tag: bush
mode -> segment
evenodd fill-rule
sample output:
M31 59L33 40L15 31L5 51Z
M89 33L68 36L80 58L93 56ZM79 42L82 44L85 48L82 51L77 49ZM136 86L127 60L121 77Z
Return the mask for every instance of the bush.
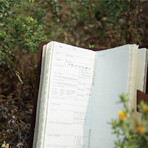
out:
M120 103L123 103L124 107L124 110L118 112L119 119L115 120L117 119L112 120L111 124L113 131L113 135L114 133L117 137L117 139L115 142L115 148L147 148L148 146L148 105L147 105L143 102L139 105L139 109L141 116L141 118L137 118L137 116L135 116L135 111L133 110L129 110L128 105L128 100L127 98L123 93L120 97Z
M22 51L22 50L26 50L29 52L33 52L37 51L39 43L44 40L45 40L45 37L43 37L43 29L42 25L39 25L37 20L33 18L30 16L26 15L25 10L26 8L27 10L30 4L26 2L22 2L19 0L1 0L0 3L0 22L1 20L0 29L0 41L1 45L0 50L0 64L13 65L13 61L15 57L15 55Z

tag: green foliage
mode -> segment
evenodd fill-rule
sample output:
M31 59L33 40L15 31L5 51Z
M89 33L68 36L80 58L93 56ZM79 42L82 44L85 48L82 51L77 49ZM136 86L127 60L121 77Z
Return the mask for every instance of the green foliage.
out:
M142 36L144 36L145 32L142 32L140 28L147 29L142 24L138 22L140 18L140 14L138 18L140 7L138 0L123 0L125 1L117 0L106 0L102 1L94 0L75 0L77 1L67 0L63 2L56 0L49 0L45 2L42 0L40 2L44 8L45 15L44 19L51 23L45 24L46 32L47 37L56 40L80 46L91 44L98 44L98 46L102 46L111 47L129 43L133 43L142 44ZM146 43L145 39L144 40Z
M129 110L127 97L123 94L120 97L120 104L121 102L124 106L124 110L119 112L118 114L119 118L118 120L116 119L112 120L110 124L111 124L113 131L113 135L114 133L117 137L117 139L115 142L115 148L147 148L148 146L148 105L147 105L143 102L139 105L139 109L141 116L133 110Z
M21 12L23 12L22 9L25 10L28 6L29 8L29 2L28 4L24 2L23 3L20 1L7 0L5 1L0 1L0 18L1 22L0 27L0 41L1 45L0 50L0 65L2 64L13 65L13 61L14 55L23 50L27 50L29 52L33 52L37 51L38 45L41 41L45 40L45 37L43 37L43 29L42 25L39 25L37 20L33 18L30 16L24 15L26 14ZM24 7L25 5L25 9Z
M130 1L126 0L123 1L119 0L105 0L103 4L103 8L104 8L109 11L106 11L104 12L107 17L108 15L108 23L113 23L114 25L118 25L119 21L119 19L123 17L123 16L125 17L127 16L129 11Z
M94 48L96 46L94 45L89 44L89 48Z

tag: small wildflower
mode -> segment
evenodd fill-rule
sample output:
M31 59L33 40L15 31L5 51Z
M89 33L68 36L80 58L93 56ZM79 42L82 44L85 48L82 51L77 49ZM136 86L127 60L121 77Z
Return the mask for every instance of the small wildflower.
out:
M1 147L4 148L9 148L9 144L6 144L5 140Z
M120 121L124 121L126 117L126 115L123 111L119 111L118 113L119 119Z
M143 108L143 110L145 113L148 112L148 105L145 105Z
M126 98L124 94L122 93L120 96L120 98L122 102L126 102Z
M122 92L122 94L120 94L120 98L123 98L121 99L125 98L125 96Z
M144 133L144 127L141 125L137 126L136 129L137 133L141 134Z

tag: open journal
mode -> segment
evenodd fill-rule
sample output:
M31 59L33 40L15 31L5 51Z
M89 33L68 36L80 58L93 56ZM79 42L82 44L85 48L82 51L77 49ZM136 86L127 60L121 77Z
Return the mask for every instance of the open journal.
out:
M36 117L34 137L33 142L33 148L113 148L115 137L112 133L111 127L108 123L114 118L118 118L118 111L122 109L121 105L116 103L119 101L119 95L122 93L128 94L130 99L129 106L131 109L136 107L136 95L137 89L144 92L146 88L147 60L147 52L144 48L139 50L137 45L126 45L102 51L93 51L72 46L56 42L51 42L43 46L41 72Z

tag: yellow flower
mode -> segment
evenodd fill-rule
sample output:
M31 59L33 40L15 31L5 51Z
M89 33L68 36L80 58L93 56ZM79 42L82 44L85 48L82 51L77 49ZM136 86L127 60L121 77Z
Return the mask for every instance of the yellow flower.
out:
M144 133L145 130L143 126L141 125L137 126L136 129L137 133L141 134Z
M1 147L4 148L9 148L9 144L6 144L5 140Z
M118 114L119 119L120 121L124 121L126 117L126 115L123 111L119 111Z
M145 105L143 108L144 113L145 112L148 112L148 105Z

